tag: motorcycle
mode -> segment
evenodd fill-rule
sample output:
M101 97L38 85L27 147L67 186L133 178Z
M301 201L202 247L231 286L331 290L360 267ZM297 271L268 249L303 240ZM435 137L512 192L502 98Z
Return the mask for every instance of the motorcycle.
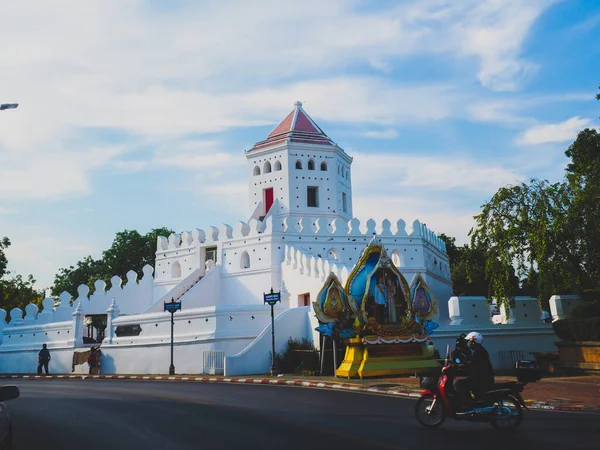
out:
M465 375L464 351L457 346L451 356L448 345L439 379L424 377L421 382L421 386L425 388L415 407L415 416L419 423L429 428L435 428L441 426L448 417L455 420L464 420L474 422L487 422L497 429L513 430L519 427L523 419L523 409L527 409L521 394L524 388L528 383L537 381L541 378L540 371L534 361L517 361L516 366L516 374L518 382L496 383L493 389L487 392L480 398L475 400L465 409L454 387L454 379L458 376Z

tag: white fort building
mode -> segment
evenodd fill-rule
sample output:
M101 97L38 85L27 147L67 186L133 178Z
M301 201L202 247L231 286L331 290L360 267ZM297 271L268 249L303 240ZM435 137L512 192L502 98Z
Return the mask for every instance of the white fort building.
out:
M101 373L166 373L169 367L171 316L163 307L165 301L181 301L182 309L174 314L174 364L178 373L223 373L230 375L265 373L269 371L271 344L270 308L263 303L263 294L271 289L281 292L281 303L275 307L276 350L282 353L289 338L311 340L319 347L318 323L310 305L332 271L344 284L365 247L375 236L409 283L420 273L439 303L439 328L430 336L440 351L460 333L477 329L483 333L495 366L506 364L509 352L553 351L555 338L550 324L542 323L537 299L518 296L509 319L503 310L495 318L484 297L453 297L448 259L443 241L417 220L407 225L402 219L360 222L352 212L352 157L327 136L296 101L293 111L263 140L247 151L249 190L249 216L244 221L158 238L155 269L147 265L141 279L131 270L123 287L121 278L113 277L110 288L102 281L97 281L92 295L88 286L80 286L77 293L61 293L59 306L51 297L44 300L40 311L33 303L23 310L0 311L0 373L32 373L37 368L37 353L45 342L52 353L51 371L55 373L88 370L73 364L73 353L101 344L102 356ZM553 317L564 317L577 302L578 298L554 296L551 301ZM92 318L106 318L106 328L100 336L89 324Z

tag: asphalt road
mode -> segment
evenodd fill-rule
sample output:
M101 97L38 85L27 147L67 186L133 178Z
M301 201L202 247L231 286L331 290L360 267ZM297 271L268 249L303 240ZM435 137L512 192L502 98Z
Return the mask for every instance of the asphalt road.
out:
M540 448L597 449L600 441L600 416L588 414L526 411L523 425L517 433L503 434L489 425L447 421L440 430L428 430L420 426L413 417L414 400L348 392L279 386L169 382L101 380L23 380L16 383L21 390L21 397L7 404L13 419L15 449L107 450L132 449L276 449L280 450L303 449L412 449L511 450Z

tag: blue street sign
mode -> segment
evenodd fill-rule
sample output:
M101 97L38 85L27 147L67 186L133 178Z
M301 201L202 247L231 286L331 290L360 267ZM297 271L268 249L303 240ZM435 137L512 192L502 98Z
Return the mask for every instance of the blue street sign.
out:
M274 305L276 303L280 301L280 292L270 292L272 293L268 293L264 294L264 303L266 303Z
M164 311L169 311L167 312L173 313L177 311L181 310L181 302L165 302L164 305Z

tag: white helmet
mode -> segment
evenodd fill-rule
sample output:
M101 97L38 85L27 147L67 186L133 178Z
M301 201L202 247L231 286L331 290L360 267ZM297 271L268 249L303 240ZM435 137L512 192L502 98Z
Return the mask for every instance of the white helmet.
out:
M474 342L480 345L484 344L483 343L483 336L478 332L469 332L465 338L466 342L472 343Z

